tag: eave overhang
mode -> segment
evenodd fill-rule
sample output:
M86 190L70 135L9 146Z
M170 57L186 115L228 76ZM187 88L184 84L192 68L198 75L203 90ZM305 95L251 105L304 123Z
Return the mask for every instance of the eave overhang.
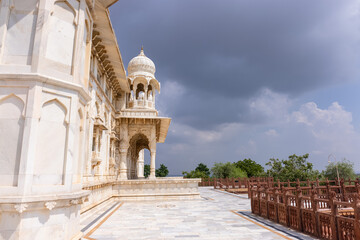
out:
M93 41L95 50L97 46L101 45L105 47L105 52L102 51L100 59L104 60L105 69L109 69L110 75L110 81L119 86L122 90L126 92L130 92L130 87L126 77L126 73L117 41L116 36L111 23L110 16L108 9L113 3L117 2L117 0L96 0L94 8L95 12L94 27L94 31L98 32L98 34L93 36ZM106 64L105 61L109 61Z

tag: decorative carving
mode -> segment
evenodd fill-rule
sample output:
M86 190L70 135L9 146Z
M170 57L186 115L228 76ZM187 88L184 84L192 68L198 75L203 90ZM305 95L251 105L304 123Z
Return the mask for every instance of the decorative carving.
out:
M47 202L45 203L45 207L50 210L51 210L55 207L56 203L55 201L50 201L52 202Z
M72 199L74 200L70 200L70 204L75 205L79 204L81 202L77 199Z
M98 152L93 151L92 154L91 164L92 168L94 168L100 164L102 160L100 157L100 153Z
M21 213L26 210L26 209L28 206L28 204L18 204L13 207L17 210L15 211L18 211L20 213Z

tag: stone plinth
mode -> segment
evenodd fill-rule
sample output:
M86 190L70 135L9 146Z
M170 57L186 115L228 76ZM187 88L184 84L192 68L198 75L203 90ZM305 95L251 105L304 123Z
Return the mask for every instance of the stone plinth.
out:
M23 239L27 240L40 239L79 239L82 235L79 222L80 220L80 208L82 203L87 200L88 191L81 191L65 194L20 197L14 196L0 197L0 239Z
M118 181L114 183L113 190L114 197L120 200L174 200L199 199L200 195L198 189L198 184L202 179L185 179L178 177L180 178L167 178L145 179L130 180Z

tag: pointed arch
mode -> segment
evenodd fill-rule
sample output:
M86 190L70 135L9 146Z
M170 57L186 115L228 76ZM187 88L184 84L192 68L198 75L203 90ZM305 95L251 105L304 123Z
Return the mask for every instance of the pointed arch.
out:
M47 101L42 104L42 110L44 109L48 106L52 104L54 104L58 106L64 113L64 117L63 121L68 124L68 119L67 121L68 115L68 111L66 105L63 103L57 98L53 98L53 99ZM57 118L57 116L49 116L52 120L53 118L53 117ZM41 115L40 118L42 117Z
M149 83L152 87L158 91L159 94L160 92L160 83L155 79L151 79Z
M68 111L65 105L57 98L50 99L42 104L41 112L41 116L39 120L37 137L36 152L36 156L34 164L34 170L33 185L60 185L64 183L65 169L66 157L67 149L68 127L67 115Z
M33 51L35 34L36 30L36 25L38 13L38 7L39 1L35 0L28 0L24 1L20 0L13 0L9 2L10 6L10 12L7 18L8 23L4 26L8 28L5 36L4 49L4 56L2 60L2 64L30 65L31 65L32 55Z
M75 42L75 38L77 13L76 8L68 1L63 0L59 0L54 2L53 9L50 17L48 22L50 30L48 34L48 42L46 48L46 53L45 55L47 59L51 60L51 66L59 71L64 72L68 74L72 74L73 64L73 59Z
M72 4L71 4L66 0L56 0L54 3L52 13L51 11L51 15L55 14L53 13L57 14L56 10L57 7L61 7L68 11L69 12L73 14L73 18L72 21L75 25L77 23L75 22L76 16L76 10ZM69 17L68 15L67 17Z
M0 105L9 102L10 104L10 102L15 106L16 106L19 111L21 112L21 116L24 117L24 109L25 103L22 98L21 98L13 93L10 94L0 99ZM0 118L2 114L6 114L8 116L12 114L10 113L9 112L10 109L10 112L16 110L16 108L11 108L7 111L0 111Z
M0 151L1 155L0 162L0 174L2 177L1 181L1 185L10 186L17 186L20 161L22 146L23 133L24 123L24 118L23 113L25 108L25 104L23 100L19 97L12 93L0 99L0 136L7 136L0 138Z

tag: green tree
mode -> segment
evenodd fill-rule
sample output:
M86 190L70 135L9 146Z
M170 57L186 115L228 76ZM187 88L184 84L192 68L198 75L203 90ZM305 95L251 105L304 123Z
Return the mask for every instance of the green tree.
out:
M342 160L342 161L334 163L333 162L326 166L325 172L324 170L323 173L322 173L324 177L329 179L332 180L336 178L337 178L337 172L336 167L338 168L339 176L339 178L348 179L355 179L356 177L353 166L355 164L345 159Z
M210 176L205 173L206 172L195 170L193 170L190 172L183 171L182 173L185 179L186 178L207 178Z
M205 174L208 178L210 175L210 171L209 169L205 164L201 163L195 168L195 171L206 173Z
M144 175L146 179L150 174L150 165L146 164L144 166Z
M155 174L156 172L156 177L165 177L167 176L169 172L167 167L163 164L160 164L160 168L156 169Z
M246 172L248 177L259 176L263 174L264 173L264 169L263 166L262 166L249 158L241 161L241 160L235 163L236 167L241 169L245 171Z
M214 177L219 178L230 178L235 177L233 178L242 177L247 177L247 175L245 171L239 168L238 169L234 163L226 162L228 163L215 163L213 168L211 170L213 174Z
M309 154L305 154L301 156L296 156L298 155L293 154L286 160L282 160L271 158L266 165L270 167L267 171L267 175L273 177L282 181L288 181L286 180L295 181L300 178L300 181L304 181L308 179L313 180L320 176L319 171L313 169L313 164L307 161Z

